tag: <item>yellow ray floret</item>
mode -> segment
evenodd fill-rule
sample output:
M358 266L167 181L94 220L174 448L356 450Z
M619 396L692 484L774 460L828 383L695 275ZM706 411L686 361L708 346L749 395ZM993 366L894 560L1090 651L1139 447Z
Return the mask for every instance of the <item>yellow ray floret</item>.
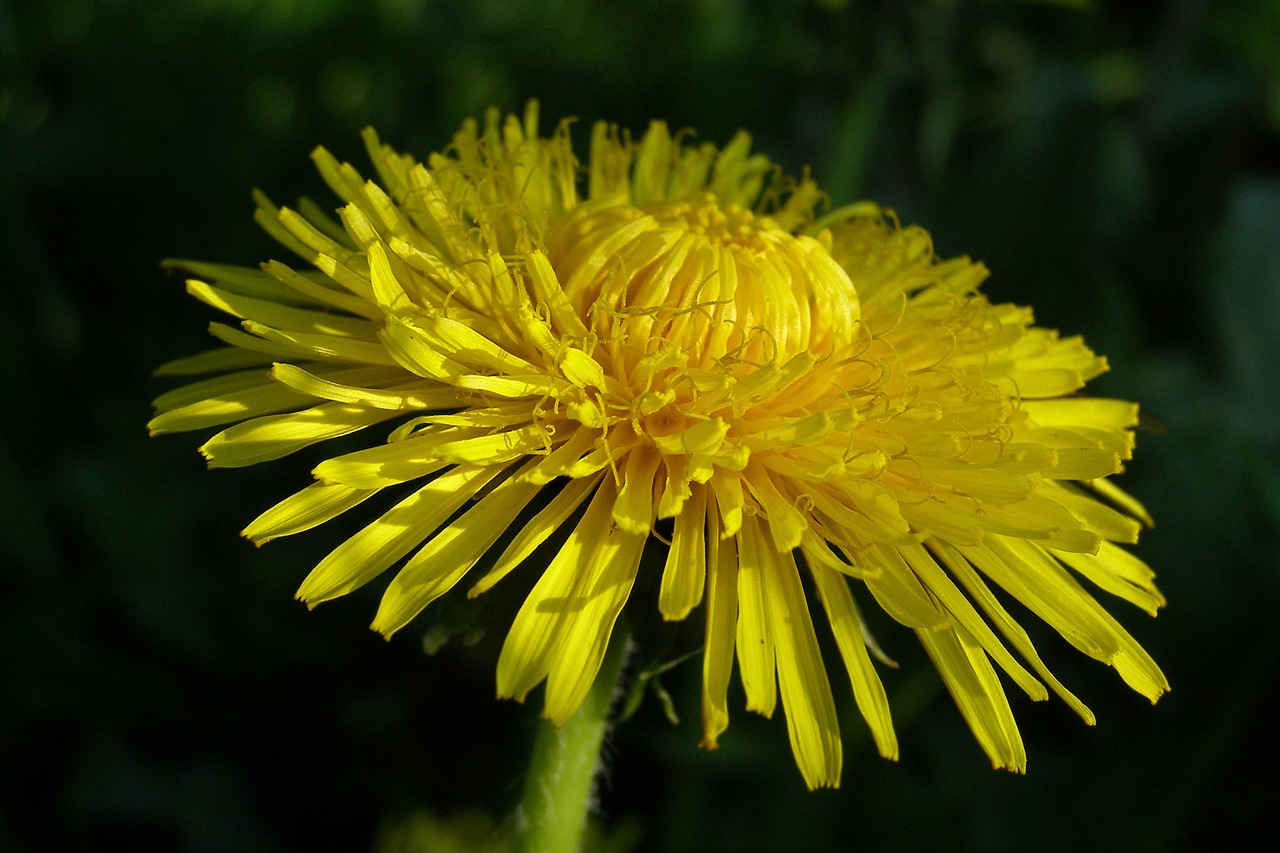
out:
M1137 406L1079 393L1107 364L1081 341L1034 325L1029 309L989 303L979 290L987 270L966 258L937 259L928 235L867 201L819 214L823 196L811 179L788 180L740 134L721 150L655 123L637 140L605 123L593 127L587 163L575 160L567 122L541 137L536 102L522 115L466 122L445 151L420 162L365 133L376 181L318 148L313 159L341 204L333 217L311 202L281 209L259 193L256 220L310 269L272 260L259 270L181 260L189 293L237 322L210 326L224 347L165 365L166 375L211 375L158 397L152 432L220 428L201 448L212 466L246 466L373 427L387 431L314 467L315 482L265 511L243 531L256 543L310 529L377 497L384 510L315 567L297 594L310 605L344 595L397 565L373 625L389 637L466 578L470 596L490 590L549 542L550 562L527 569L531 590L512 623L497 666L498 695L521 700L545 682L545 716L557 725L572 717L593 682L618 619L700 619L704 627L701 745L714 749L729 724L727 689L736 663L749 710L771 716L780 700L799 770L809 788L838 785L842 760L836 706L821 648L829 635L880 754L898 756L887 691L872 659L885 660L862 617L872 605L915 632L993 766L1022 772L1027 758L1004 688L1006 680L1037 701L1055 693L1090 724L1093 714L1052 675L1004 602L1015 599L1082 652L1112 666L1132 688L1153 701L1169 687L1158 667L1087 586L1154 613L1165 603L1147 566L1125 548L1151 520L1138 502L1108 480L1131 457ZM654 614L628 605L633 583L652 570L659 597Z

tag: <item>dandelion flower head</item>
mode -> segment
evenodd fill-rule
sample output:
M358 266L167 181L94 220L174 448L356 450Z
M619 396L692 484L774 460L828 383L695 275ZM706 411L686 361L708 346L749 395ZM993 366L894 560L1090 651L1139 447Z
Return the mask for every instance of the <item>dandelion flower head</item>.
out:
M1164 603L1148 567L1124 548L1149 520L1140 504L1108 480L1131 454L1137 405L1077 394L1107 363L1077 339L1035 326L1029 308L991 303L978 291L987 269L966 258L938 259L928 234L869 202L831 210L811 179L788 179L740 133L721 149L654 124L637 140L604 123L593 126L587 162L574 158L568 121L542 137L535 102L522 115L466 122L445 151L420 162L364 134L376 181L318 148L313 159L342 204L335 219L309 200L282 210L259 194L257 221L304 264L271 261L256 269L182 261L189 293L240 322L209 327L222 346L162 367L169 375L211 374L159 397L153 433L221 427L201 449L212 467L248 466L363 429L367 443L315 466L314 482L254 519L244 534L256 543L310 529L387 492L385 509L318 564L297 592L310 605L345 595L396 566L372 626L389 637L462 580L478 596L518 569L537 577L510 627L497 664L497 693L520 700L545 681L544 716L557 725L572 717L592 683L648 549L661 549L658 609L665 620L703 619L702 745L713 748L729 723L727 691L735 664L749 710L771 716L780 699L798 768L809 788L838 785L842 761L835 702L812 614L822 612L879 752L895 758L899 749L861 608L876 607L916 634L993 766L1022 772L1026 758L1002 680L1041 700L1054 692L1090 724L1093 714L1051 674L1005 603L1013 599L1153 702L1168 686L1157 665L1095 597L1092 586L1154 613ZM543 566L527 559L546 541L553 555Z

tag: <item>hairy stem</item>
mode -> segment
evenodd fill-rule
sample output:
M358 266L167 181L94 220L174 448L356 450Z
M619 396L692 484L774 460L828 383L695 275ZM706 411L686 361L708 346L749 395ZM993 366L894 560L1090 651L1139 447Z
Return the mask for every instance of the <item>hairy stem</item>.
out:
M578 853L593 800L601 746L606 732L613 695L626 658L630 638L620 625L615 631L594 682L577 713L559 729L543 720L537 735L520 805L517 811L514 850L518 853Z

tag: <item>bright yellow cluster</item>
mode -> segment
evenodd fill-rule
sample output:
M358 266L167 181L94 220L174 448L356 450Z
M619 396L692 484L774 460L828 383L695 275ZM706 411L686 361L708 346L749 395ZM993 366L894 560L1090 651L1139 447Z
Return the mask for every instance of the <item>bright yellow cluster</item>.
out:
M226 347L166 365L164 374L222 373L159 397L153 433L227 425L201 448L211 466L243 467L394 419L387 439L318 464L314 483L260 515L244 533L257 543L317 526L390 488L400 500L336 549L309 574L298 595L310 605L346 594L408 557L387 587L373 627L390 636L484 561L469 594L487 591L549 539L560 543L514 620L497 666L498 694L520 700L545 680L545 716L558 725L573 715L590 687L651 539L669 536L658 601L663 618L681 620L700 606L705 619L703 745L713 748L728 722L726 693L735 658L750 709L770 716L780 694L797 763L809 787L838 785L842 760L835 705L806 598L816 592L880 753L893 758L899 750L855 595L916 632L994 766L1021 771L1026 757L997 669L1036 700L1053 690L1090 723L1091 712L1052 676L991 585L1024 605L1083 652L1114 667L1131 687L1154 701L1168 687L1158 667L1077 578L1153 612L1164 603L1148 567L1117 544L1136 541L1144 509L1107 480L1130 455L1136 405L1075 394L1107 365L1079 340L1033 326L1029 309L988 303L977 289L987 270L965 258L939 261L926 233L865 202L814 218L821 195L811 180L788 181L739 134L724 149L682 142L657 122L636 142L604 123L594 127L584 182L565 124L543 139L533 104L524 116L465 123L448 150L420 163L366 135L377 183L320 149L313 155L328 185L345 201L336 222L309 201L290 211L259 198L258 222L315 269L300 272L274 260L258 270L182 261L191 294L241 321L210 328Z

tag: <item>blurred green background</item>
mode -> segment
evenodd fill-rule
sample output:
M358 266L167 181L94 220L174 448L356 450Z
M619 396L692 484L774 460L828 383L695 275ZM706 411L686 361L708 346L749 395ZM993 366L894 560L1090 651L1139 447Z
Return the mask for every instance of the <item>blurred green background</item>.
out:
M1155 621L1118 601L1110 606L1165 667L1174 691L1154 708L1028 620L1049 664L1099 715L1088 729L1060 704L1012 699L1031 755L1027 777L992 772L907 631L880 630L880 640L904 667L885 675L904 753L897 764L877 758L838 671L846 756L843 789L806 794L788 751L784 724L737 713L718 753L697 750L698 666L688 663L663 678L683 722L674 728L651 701L612 738L600 806L604 829L639 839L640 850L1196 850L1245 838L1275 815L1280 740L1271 721L1280 665L1280 451L1280 1L1142 3L934 2L443 0L36 0L0 3L0 559L5 563L0 608L0 850L372 850L381 834L421 808L443 817L480 809L498 819L515 803L538 707L493 700L493 664L503 631L427 658L411 629L387 644L366 629L381 585L310 613L291 599L296 584L342 533L325 529L257 551L236 535L248 519L304 482L311 459L206 474L193 436L146 438L150 399L171 386L148 376L160 362L204 348L210 316L157 263L168 256L251 264L284 254L251 223L251 186L287 203L302 194L329 199L306 154L320 142L364 168L358 130L373 123L386 141L423 157L442 146L463 117L540 97L547 129L564 114L588 121L606 117L636 131L656 116L720 142L742 127L793 173L808 164L836 203L870 196L929 228L942 255L969 254L990 265L992 298L1035 305L1040 323L1085 336L1115 367L1090 390L1139 400L1158 420L1121 484L1144 499L1158 520L1137 549L1157 570L1171 606Z

